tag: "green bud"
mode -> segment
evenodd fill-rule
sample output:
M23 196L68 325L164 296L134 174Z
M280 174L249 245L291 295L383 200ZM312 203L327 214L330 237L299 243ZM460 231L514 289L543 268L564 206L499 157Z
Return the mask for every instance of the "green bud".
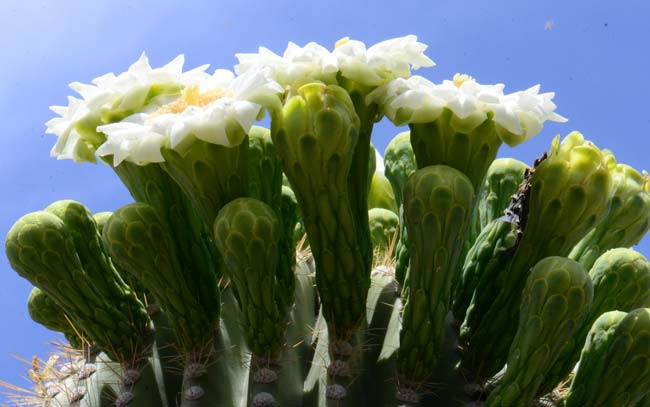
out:
M567 256L575 244L605 215L612 192L612 179L610 171L612 156L585 139L580 133L572 132L560 144L559 137L555 138L547 158L536 162L535 168L529 172L509 213L522 233L516 248L510 254L510 258L506 264L494 264L481 273L481 277L461 331L461 341L467 350L463 355L462 367L483 378L487 378L497 373L505 363L509 346L515 334L515 324L518 318L521 295L530 268L541 259L551 256Z
M191 273L186 273L181 265L172 236L154 208L144 203L133 203L118 209L104 226L103 241L113 260L123 269L134 275L149 289L169 318L170 325L174 331L182 349L187 352L199 349L211 342L215 328L218 322L219 309L205 309L194 289Z
M390 246L397 232L399 220L398 216L392 211L381 208L373 208L369 210L369 222L372 241L376 251L385 252Z
M587 318L578 331L569 339L560 352L560 356L553 366L545 376L541 391L547 393L568 376L580 357L580 352L591 327L598 317L607 312L616 310L628 312L637 308L650 306L650 264L643 255L631 249L621 248L608 251L598 258L591 269L589 274L594 286L594 301Z
M490 166L488 170L485 182L479 194L478 203L477 221L473 224L475 236L493 220L504 216L505 212L524 179L524 170L529 167L521 161L509 158L501 158L494 161Z
M606 250L618 247L631 247L637 244L650 229L650 196L647 177L641 174L633 168L624 164L617 164L612 173L614 193L611 199L609 211L602 221L583 238L573 249L570 256L583 263L586 267L590 267L597 258Z
M587 316L593 297L593 286L588 273L580 263L561 257L549 257L542 260L532 268L523 293L517 332L510 348L505 375L497 387L490 395L487 401L487 407L501 406L526 407L533 401L546 374L558 356L558 352L564 344L577 330Z
M10 263L17 272L47 294L74 322L81 332L117 361L130 361L145 351L150 321L144 307L121 279L102 250L92 215L83 205L73 201L60 201L50 206L47 211L30 213L17 221L9 232L5 243L6 253Z
M451 304L451 291L457 277L458 266L474 200L474 190L468 178L460 172L450 167L438 165L426 167L415 172L409 179L404 189L404 213L409 235L411 267L409 277L408 295L405 299L403 322L398 357L398 371L413 381L418 382L427 379L441 350L444 333L444 322Z
M395 249L396 266L395 267L396 278L399 283L403 285L409 262L408 249L408 240L406 227L403 217L403 207L402 203L403 189L409 177L417 168L415 157L410 142L410 131L400 133L389 142L384 154L385 175L390 181L399 210L400 226L399 237Z
M581 358L579 368L563 403L564 407L593 406L633 406L645 395L650 384L650 348L648 344L650 340L650 308L640 308L630 312L622 318L620 312L603 314L596 322L589 333Z
M355 329L362 323L365 312L365 301L370 281L370 271L360 250L357 238L357 220L354 216L348 194L348 178L358 137L359 121L348 93L340 87L318 83L310 83L299 88L296 94L287 99L282 110L273 116L271 126L273 142L276 146L286 175L297 198L317 269L316 278L324 315L331 329L341 336Z
M368 209L379 208L383 208L391 211L396 214L398 213L398 209L393 191L390 183L386 177L381 173L376 172L373 176L368 197Z
M292 295L278 282L278 254L282 228L273 209L261 201L251 198L240 198L229 203L223 207L215 221L214 230L216 243L223 257L230 277L236 288L243 312L243 325L248 344L256 356L276 357L281 348L286 325L285 321L288 313L284 298Z
M398 205L402 205L402 191L409 177L417 168L414 154L410 141L410 132L406 131L399 134L390 141L384 153L385 174L392 186L396 201Z
M63 333L73 347L79 349L83 347L78 334L73 327L72 322L66 315L64 310L60 307L50 298L37 287L34 287L30 293L28 300L27 307L31 318L36 322L51 330Z

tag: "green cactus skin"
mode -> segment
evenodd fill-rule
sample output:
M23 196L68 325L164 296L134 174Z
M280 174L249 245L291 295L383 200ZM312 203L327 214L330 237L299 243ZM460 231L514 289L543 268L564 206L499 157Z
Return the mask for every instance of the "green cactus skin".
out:
M369 151L367 164L368 168L367 173L367 183L368 193L370 193L372 186L372 180L376 171L377 167L376 156L376 150L374 146L370 143L368 152ZM369 201L368 208L372 207ZM370 196L367 197L370 199Z
M290 181L299 205L317 267L316 279L325 317L332 332L344 337L358 328L362 322L365 311L365 301L370 280L369 270L365 265L364 257L357 241L357 221L348 198L348 177L358 135L359 122L348 94L337 86L315 83L301 86L295 96L288 98L282 112L276 112L271 123L273 141L278 150L285 173ZM367 222L367 203L364 216Z
M561 257L549 257L542 260L532 268L522 295L522 301L518 329L510 348L505 375L496 388L491 392L486 405L490 407L508 406L515 407L526 407L534 400L539 387L546 373L558 356L558 352L566 341L577 331L589 312L593 296L593 286L588 273L580 263Z
M124 281L132 290L140 301L146 306L148 305L150 300L153 300L153 296L143 284L133 275L125 270L121 269L117 264L113 263L113 265ZM100 235L102 234L104 226L113 213L108 211L96 213L93 216L97 225L97 229ZM108 252L107 247L104 251Z
M598 319L590 332L581 357L579 369L563 402L564 407L590 406L599 407L632 407L647 393L650 382L650 308L640 308L630 312L617 323L604 324L603 320L609 313L605 314Z
M399 324L389 324L398 320L399 310L398 290L391 272L385 274L381 268L375 268L366 303L367 310L364 330L357 331L356 347L345 352L351 354L348 360L338 359L338 368L333 368L328 350L330 346L327 325L321 314L314 328L316 347L310 370L304 385L305 393L304 406L336 407L355 406L369 406L392 407L396 405L394 399L395 387L390 384L395 367L396 344L393 340L387 347L386 342L387 338L399 339ZM342 390L344 396L340 399L328 397Z
M610 210L606 217L573 248L570 257L583 263L589 269L599 256L608 249L620 247L631 247L637 244L650 228L650 194L648 190L648 179L633 168L624 164L617 164L612 174L615 192L611 200Z
M594 323L590 329L582 351L581 361L579 367L582 372L580 378L574 377L572 381L571 386L562 403L563 406L580 406L589 405L584 403L590 396L587 392L597 391L595 386L599 378L600 372L607 367L604 363L608 348L614 337L617 328L623 320L629 314L621 311L612 311L602 314Z
M237 137L242 139L241 143L233 147L229 147L196 140L186 146L179 146L175 149L164 149L160 150L166 161L161 164L166 171L187 195L206 225L212 225L221 207L232 200L246 195L248 186L248 138L238 124L232 132L243 133Z
M473 218L468 239L468 244L472 245L482 230L493 220L504 216L506 210L511 202L512 198L517 192L524 179L524 175L525 169L529 167L524 163L518 160L510 158L499 158L492 162L488 169L485 181L479 193L476 216Z
M78 324L77 328L115 360L124 361L134 360L146 347L150 321L143 306L119 276L104 253L91 214L83 205L72 201L61 201L54 204L46 211L30 213L17 221L8 233L5 244L6 253L10 263L17 272L42 290ZM59 214L63 219L51 212Z
M634 406L637 407L650 407L650 393L646 393L646 395Z
M372 181L370 185L370 192L368 196L368 209L379 208L390 210L396 214L399 212L391 185L387 178L382 173L375 173L372 177Z
M389 180L393 188L394 195L399 209L400 227L399 235L395 250L396 266L396 278L399 283L403 285L409 262L408 251L408 240L406 226L403 217L403 189L409 177L417 168L417 164L410 141L410 132L406 131L399 134L390 141L384 153L385 175Z
M133 274L148 287L169 318L170 323L177 335L179 344L184 350L189 351L199 348L210 342L217 320L213 317L214 311L207 312L193 293L185 278L185 274L177 258L173 239L167 231L164 224L153 207L143 203L133 203L118 209L104 227L103 237L105 246L109 249L112 258L124 269Z
M508 253L515 245L517 236L515 226L513 223L500 219L494 219L484 227L465 257L460 279L454 294L454 299L452 310L454 317L458 322L462 322L465 318L466 312L472 300L473 295L481 276L480 273L484 271L487 263L503 263L508 261Z
M450 167L439 165L426 167L415 172L409 179L404 189L404 213L409 235L411 267L409 277L409 293L405 299L398 357L398 372L415 385L419 385L429 377L441 350L444 333L444 324L451 302L451 292L470 218L474 197L474 190L468 178L460 172Z
M540 389L540 395L550 392L558 383L567 377L580 358L580 352L591 327L597 318L606 312L617 310L627 312L638 308L650 306L650 264L643 255L630 249L618 248L606 252L598 258L589 272L594 286L594 301L587 318L579 329L567 342L560 351L560 356L545 376Z
M454 314L458 321L462 322L467 308L470 304L472 295L478 279L477 271L480 271L475 256L479 254L481 247L473 248L482 231L495 219L503 218L506 211L523 181L525 169L529 168L522 162L508 157L494 160L488 169L485 181L479 192L474 208L467 238L465 242L465 251L463 257L468 268L462 263L463 269L459 283L463 287L456 287L456 297L454 309ZM492 249L503 249L499 245L503 243L502 238L509 235L504 229L500 229L501 235L492 232L490 239L497 239L488 243L485 240L490 232L483 236L483 241L481 246L492 245ZM511 241L507 241L510 247L514 246ZM482 250L489 250L487 246ZM473 261L468 260L473 257ZM469 274L465 275L467 270Z
M379 208L374 208L369 210L369 224L373 245L376 251L383 253L389 248L397 232L399 222L399 218L394 212L387 209Z
M373 258L373 250L368 222L368 194L372 175L375 171L370 166L368 161L371 156L374 161L374 147L371 147L371 136L374 124L379 118L379 106L375 103L366 104L366 97L373 89L339 75L337 79L338 83L348 94L358 118L358 129L349 171L347 194L353 216L357 223L356 232L358 245L364 261L364 274L370 274Z
M470 129L449 110L445 108L439 118L430 123L410 124L411 143L416 159L418 168L440 164L449 166L458 170L468 176L476 192L482 187L487 170L496 157L498 150L502 143L498 135L491 113L487 115L486 120Z
M157 212L152 206L142 203L134 203L118 209L105 225L103 234L104 244L109 250L113 259L124 269L133 274L148 287L169 318L169 323L176 335L177 341L186 360L185 377L185 388L188 389L195 385L193 379L200 379L202 370L202 366L212 366L214 357L213 336L218 323L218 310L206 310L200 299L193 294L192 281L180 264L175 248L173 239ZM199 399L211 400L210 391L218 391L216 387L208 387Z
M275 147L272 142L269 130L255 125L249 133L249 160L248 177L249 181L248 196L260 200L275 209L275 213L283 227L281 231L278 254L280 258L276 277L285 295L277 298L282 309L290 307L293 302L295 279L293 273L295 265L295 243L293 239L293 230L296 223L296 205L292 205L292 201L285 198L282 186L282 169ZM285 215L288 219L285 222Z
M612 182L608 161L609 157L578 133L573 131L560 144L559 137L555 137L549 157L537 165L525 188L524 210L519 218L519 227L524 231L514 254L506 264L490 264L480 275L480 279L461 330L461 340L464 350L461 367L481 381L497 373L505 364L509 347L515 334L522 292L530 267L546 256L567 256L572 248L597 222L606 213L612 190Z
M385 174L392 186L395 198L398 206L402 206L403 194L403 189L409 177L417 168L415 157L410 141L410 132L406 131L398 134L389 142L385 150L384 155Z
M43 292L38 287L34 287L31 291L28 299L27 306L30 317L36 322L51 330L63 333L65 337L75 349L83 349L83 342L71 325L71 320L65 315L65 311Z
M187 196L169 175L157 164L151 164L140 166L127 162L123 162L117 167L113 168L136 201L150 205L155 209L160 220L164 223L165 229L173 238L175 253L184 272L185 278L195 297L199 298L208 319L217 319L219 315L220 305L218 282L223 273L222 264L213 241L211 227L203 222Z
M294 294L285 292L278 280L278 246L282 230L280 223L272 208L260 201L252 198L239 198L225 205L219 213L215 221L215 240L224 260L230 277L235 286L242 309L242 322L248 345L256 357L271 359L277 357L281 347L285 329L286 311L283 298Z

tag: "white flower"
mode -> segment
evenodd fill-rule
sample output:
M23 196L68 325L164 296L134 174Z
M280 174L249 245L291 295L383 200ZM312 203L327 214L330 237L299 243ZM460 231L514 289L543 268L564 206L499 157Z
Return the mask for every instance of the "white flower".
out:
M447 80L437 84L415 75L407 79L398 78L370 93L367 97L367 103L372 101L383 104L384 113L397 125L433 122L441 115L444 109L449 109L464 127L471 130L486 120L490 114L497 125L500 137L509 145L513 146L529 139L540 132L545 121L566 122L565 118L555 113L556 106L552 101L554 93L539 94L540 85L537 85L526 90L509 94L503 94L504 84L482 85L469 76L456 74L452 81Z
M89 111L82 99L68 96L68 106L51 106L50 109L54 112L60 115L60 117L56 117L50 120L46 123L47 128L46 133L50 134L54 134L58 136L57 142L52 149L50 155L61 159L74 159L74 151L78 144L81 137L78 131L74 128L74 124L87 115Z
M217 70L212 76L197 84L186 88L181 97L155 110L136 114L120 122L99 126L98 130L107 135L107 141L96 151L100 156L113 155L114 167L126 160L139 164L165 161L160 151L163 147L178 148L197 139L216 144L230 146L239 144L263 111L263 106L273 103L280 103L277 94L282 92L282 88L270 78L270 70L260 69L235 77L232 72L225 70ZM238 125L236 132L230 129L233 123Z
M315 42L311 42L302 47L290 41L282 57L261 46L258 53L240 53L236 55L240 63L235 66L235 71L239 74L266 67L270 69L275 80L282 86L298 87L313 81L322 81L328 83L333 83L338 69L337 61L330 51Z
M239 74L264 66L270 67L277 82L286 87L296 88L310 82L319 81L329 84L336 84L336 75L340 72L342 76L364 85L378 86L398 77L409 77L412 69L435 65L423 52L428 46L418 42L416 36L411 35L381 42L367 49L363 42L344 39L338 42L335 50L331 51L312 41L302 48L291 41L281 57L264 47L260 47L258 53L235 54L240 63L235 67L235 71Z
M125 72L118 75L109 73L92 80L92 84L73 83L69 86L80 95L81 99L70 97L68 106L51 106L52 110L61 116L48 121L46 133L58 136L58 140L50 154L59 159L74 159L78 161L94 161L93 152L103 141L102 136L95 132L95 126L119 120L129 115L136 113L150 105L167 103L173 95L178 94L186 86L197 83L209 76L205 71L207 64L186 72L182 71L184 56L180 55L161 68L151 68L145 53Z
M434 66L434 62L423 54L428 45L418 42L415 35L396 38L380 42L367 49L363 42L344 39L339 42L333 53L337 58L340 70L342 75L354 81L365 85L378 86L386 83L396 78L408 78L411 74L411 69Z

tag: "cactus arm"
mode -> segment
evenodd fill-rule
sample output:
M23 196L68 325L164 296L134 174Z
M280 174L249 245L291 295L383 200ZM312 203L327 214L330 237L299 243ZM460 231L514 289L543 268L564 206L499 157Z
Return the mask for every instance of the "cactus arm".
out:
M283 175L280 161L275 147L272 142L269 130L255 125L249 133L248 168L248 175L249 181L248 196L260 200L273 208L282 226L282 231L278 245L279 264L276 276L277 280L286 296L280 296L276 299L281 300L280 308L287 309L293 304L293 297L295 282L295 278L293 273L295 264L295 243L293 237L293 232L297 219L295 196L291 199L292 191L282 186Z
M189 198L159 164L151 164L140 166L126 161L113 168L122 181L127 187L136 201L151 205L157 212L166 229L173 237L173 243L176 255L185 274L186 281L190 284L190 288L204 305L204 310L210 319L219 317L220 302L217 279L222 276L222 265L211 237L210 227L202 221Z
M130 360L145 349L145 338L148 333L148 318L141 303L129 292L122 291L119 283L112 284L104 279L105 285L95 285L94 280L85 271L76 250L73 237L63 220L48 212L35 212L22 217L9 231L5 244L7 256L12 266L19 274L39 287L63 309L78 324L79 330L85 333L116 360ZM113 303L117 299L117 304Z
M375 103L366 104L366 95L370 92L370 88L339 75L338 82L348 93L359 121L357 141L354 150L348 178L348 186L347 191L351 209L357 224L356 230L358 246L364 261L364 272L369 274L372 265L373 253L372 243L368 227L368 196L372 174L368 161L372 154L374 159L374 149L371 145L371 136L374 124L378 117L379 106Z
M522 298L521 309L517 333L510 348L505 375L496 388L491 392L486 407L506 406L526 407L533 401L544 376L557 357L562 346L576 331L587 316L593 298L593 288L591 280L587 272L581 264L563 257L547 257L535 265L530 272Z
M560 356L546 375L540 390L540 394L544 394L550 391L561 381L566 378L579 360L581 350L592 326L601 314L612 311L630 312L634 309L650 305L650 264L643 255L630 249L620 248L607 251L598 258L589 272L594 286L594 297L593 304L586 319L575 334L569 339L560 352Z
M519 218L520 228L523 232L519 243L509 263L492 272L481 273L481 278L464 322L462 337L466 350L463 355L461 366L479 377L487 378L497 373L505 362L510 344L515 334L519 311L518 307L528 271L540 259L553 255L566 256L574 245L596 224L597 220L605 214L612 191L612 180L608 162L608 156L578 133L574 132L568 135L561 144L555 138L548 158L538 163L520 190L526 208Z
M566 407L589 405L606 406L634 406L645 394L650 384L650 363L647 346L650 326L650 309L639 308L608 324L603 323L603 318L613 313L606 313L595 323L582 353L580 365L570 388L563 402Z
M614 194L611 199L610 210L601 222L584 237L572 250L570 257L582 262L589 269L599 256L607 250L619 247L631 247L637 244L650 229L650 194L647 187L647 178L631 167L624 164L617 164L613 172Z
M396 264L396 278L399 283L403 285L409 261L408 252L408 243L407 230L403 215L403 189L409 177L417 168L416 160L410 142L410 131L400 133L390 141L384 153L385 173L391 184L398 207L399 222L400 226L399 235L395 250Z
M465 235L468 227L474 198L474 190L468 178L460 172L450 167L439 165L426 167L415 172L409 179L404 189L404 205L409 237L411 265L408 287L409 291L404 308L398 360L398 371L403 377L406 388L410 386L416 389L429 378L441 350L444 333L444 325L448 310L451 305L451 292L459 262Z
M505 220L495 219L483 229L466 255L459 282L454 295L454 301L452 309L456 321L463 321L465 317L467 309L470 306L474 292L481 277L481 273L487 269L487 264L491 262L502 262L507 255L507 251L514 247L516 240L516 232L513 227L513 224Z
M337 87L318 84L310 84L299 88L299 95L292 97L286 102L283 112L275 115L271 123L273 140L278 149L285 173L290 181L299 203L317 268L316 279L325 317L332 330L343 336L354 330L362 323L370 275L365 273L364 258L357 242L356 222L347 193L347 180L357 138L358 120L346 92Z

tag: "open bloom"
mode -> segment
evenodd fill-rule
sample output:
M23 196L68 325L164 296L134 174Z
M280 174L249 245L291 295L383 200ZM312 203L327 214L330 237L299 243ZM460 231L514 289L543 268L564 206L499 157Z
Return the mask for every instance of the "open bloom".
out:
M115 166L125 160L140 164L144 163L165 161L160 150L164 147L178 149L197 139L210 143L231 146L239 144L263 111L263 106L268 106L279 102L277 95L283 89L271 79L268 69L259 69L236 77L229 70L219 70L199 83L185 87L179 97L166 104L130 116L119 122L99 126L97 130L107 135L107 140L96 152L101 156L112 155Z
M312 41L302 48L291 41L281 57L264 47L260 47L258 53L242 53L236 55L240 63L235 67L235 71L240 74L266 65L272 69L274 79L284 87L296 88L310 82L319 81L328 84L337 84L337 74L364 85L378 86L398 77L409 77L412 69L435 65L425 54L426 45L418 42L416 36L410 35L384 41L367 48L363 42L345 39L338 42L333 52Z
M508 144L513 146L529 139L538 134L546 120L561 122L566 122L565 118L555 113L556 106L552 101L554 93L539 94L540 86L536 85L524 91L504 94L504 84L483 85L467 75L456 74L452 80L446 80L438 85L418 75L406 79L398 78L378 88L368 95L367 101L374 101L383 105L384 113L397 125L412 123L426 123L435 121L442 113L444 109L449 109L463 127L471 130L491 117L496 124L501 138Z
M69 106L52 106L51 109L60 116L47 121L47 133L56 135L59 139L51 151L51 156L61 159L73 159L77 161L94 161L94 151L105 141L105 136L96 132L96 126L121 120L150 106L166 103L179 95L181 90L186 86L197 83L209 76L205 71L209 65L204 65L186 72L182 71L184 56L180 55L161 68L151 68L145 53L125 72L118 75L109 73L92 80L91 85L75 82L70 85L82 98L68 97Z

